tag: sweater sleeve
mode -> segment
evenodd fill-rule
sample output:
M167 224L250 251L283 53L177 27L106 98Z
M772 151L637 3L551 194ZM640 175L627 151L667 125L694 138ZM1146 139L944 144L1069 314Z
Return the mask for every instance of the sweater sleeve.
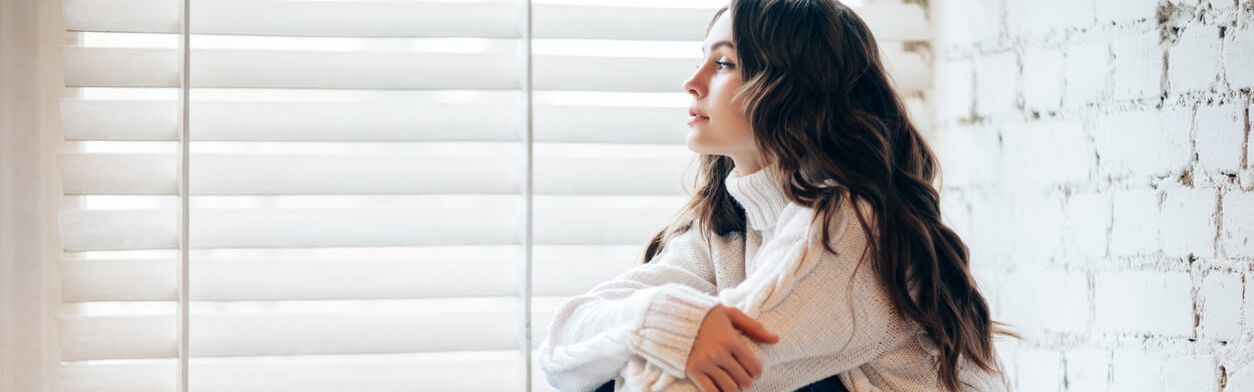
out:
M867 239L850 206L846 205L842 213L836 214L831 225L831 245L838 253L826 252L817 241L806 247L810 230L810 209L781 222L774 236L759 250L757 264L762 266L739 285L719 292L720 303L739 309L781 338L776 344L758 344L746 340L763 364L765 374L770 374L772 366L792 366L800 359L823 357L821 368L806 369L814 380L849 370L869 362L901 344L905 339L914 337L913 325L898 315L888 293L875 275L866 252ZM666 391L693 391L690 380L682 379L665 386ZM654 385L651 390L660 390L659 385Z
M639 265L609 281L596 286L587 293L573 297L560 306L539 349L538 360L551 385L563 391L588 391L618 376L630 361L644 359L674 377L682 377L697 330L709 310L718 304L711 257L708 245L696 229L690 229L670 239L664 249L649 262Z

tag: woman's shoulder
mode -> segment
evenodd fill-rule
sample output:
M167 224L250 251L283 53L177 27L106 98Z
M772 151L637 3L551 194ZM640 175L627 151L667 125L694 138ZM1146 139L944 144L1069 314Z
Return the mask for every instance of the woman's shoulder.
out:
M776 229L776 235L797 235L807 232L817 236L824 224L828 227L830 242L854 240L860 238L865 241L862 223L873 229L876 221L875 212L870 203L865 200L843 196L840 200L833 201L828 206L815 206L805 205L795 202L791 202L782 210Z
M722 235L703 229L695 221L676 232L667 239L665 245L658 254L654 255L655 259L661 257L665 253L669 253L672 257L676 255L692 258L708 259L713 255L721 255L720 250L733 249L739 249L744 238L740 233L734 232Z

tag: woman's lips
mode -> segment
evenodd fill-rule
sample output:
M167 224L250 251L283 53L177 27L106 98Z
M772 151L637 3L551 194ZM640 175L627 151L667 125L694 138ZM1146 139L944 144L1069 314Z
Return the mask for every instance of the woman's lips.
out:
M703 121L708 121L709 117L702 111L698 109L695 105L689 107L689 113L690 119L687 124L691 125Z

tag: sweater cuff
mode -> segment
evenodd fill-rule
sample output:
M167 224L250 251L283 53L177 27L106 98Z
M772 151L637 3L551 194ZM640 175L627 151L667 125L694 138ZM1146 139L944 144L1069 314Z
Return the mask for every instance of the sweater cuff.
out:
M678 379L686 378L686 364L699 329L705 317L712 308L719 304L718 298L681 284L668 284L661 287L652 299L645 313L641 327L635 332L633 340L634 351L672 376Z

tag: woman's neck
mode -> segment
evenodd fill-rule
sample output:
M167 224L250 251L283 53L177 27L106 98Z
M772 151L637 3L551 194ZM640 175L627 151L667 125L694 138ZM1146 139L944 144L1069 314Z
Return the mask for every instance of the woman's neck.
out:
M751 157L732 155L731 157L734 163L734 169L738 171L742 175L748 175L758 171L762 168L760 161L757 157Z

